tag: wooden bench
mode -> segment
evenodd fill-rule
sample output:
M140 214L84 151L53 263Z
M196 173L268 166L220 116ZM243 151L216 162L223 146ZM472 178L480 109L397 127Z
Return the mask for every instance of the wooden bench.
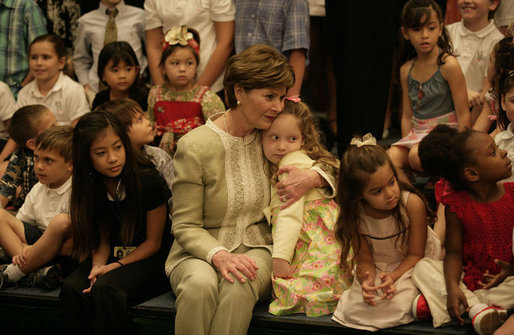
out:
M59 290L47 291L35 288L0 289L0 324L1 334L58 334L61 323L59 308ZM344 327L331 320L330 316L311 318L301 314L286 316L275 316L268 313L266 304L261 304L255 307L252 320L248 334L254 335L265 334L294 334L298 335L311 334L365 334L369 332ZM173 321L176 315L175 299L172 293L168 292L145 302L132 308L131 312L136 327L144 334L173 334ZM375 334L456 334L461 335L474 333L469 323L462 327L458 326L450 326L434 329L430 322L415 322L410 324L388 329L381 330Z

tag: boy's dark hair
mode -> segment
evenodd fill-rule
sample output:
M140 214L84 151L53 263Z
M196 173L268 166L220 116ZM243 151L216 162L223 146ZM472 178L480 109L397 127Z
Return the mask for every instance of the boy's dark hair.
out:
M36 147L40 150L49 150L56 151L60 156L64 158L65 162L70 162L72 159L72 150L73 126L66 126L54 126L46 130L39 135L36 139Z
M16 143L20 147L26 147L26 142L30 139L36 138L39 130L39 124L43 116L47 113L52 113L47 107L39 104L34 105L29 105L22 107L15 112L12 117L8 129L9 135Z
M439 125L420 141L419 150L419 155L422 166L425 173L431 176L444 178L450 182L456 190L468 190L467 182L464 178L463 173L464 169L472 164L474 160L470 151L467 147L467 141L475 131L468 128L461 132L446 125Z
M125 130L128 132L133 122L133 118L138 118L141 114L145 114L137 102L128 98L120 99L107 101L98 106L94 111L103 112L107 112L113 114L120 122Z

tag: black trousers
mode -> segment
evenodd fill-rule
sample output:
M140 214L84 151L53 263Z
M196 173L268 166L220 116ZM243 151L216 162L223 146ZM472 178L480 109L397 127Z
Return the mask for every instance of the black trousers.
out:
M63 334L132 334L136 332L128 313L130 307L170 290L170 285L164 271L164 264L167 255L161 252L144 260L126 265L106 273L97 279L89 296L81 292L90 286L90 282L88 278L92 265L90 258L85 261L64 281L60 295L64 328Z

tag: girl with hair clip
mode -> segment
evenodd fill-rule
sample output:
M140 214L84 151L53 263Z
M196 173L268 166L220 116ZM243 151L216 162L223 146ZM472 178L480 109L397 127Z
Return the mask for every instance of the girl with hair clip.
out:
M98 92L93 100L92 107L94 109L101 104L107 101L119 99L130 98L134 100L146 111L147 107L147 103L148 91L144 84L139 80L140 70L140 66L136 55L130 44L124 41L110 42L102 48L98 58L98 65L97 69L98 77L103 84L108 87L104 90Z
M465 79L458 62L452 55L452 50L444 24L441 10L434 0L410 0L404 6L402 12L402 20L403 50L404 58L408 60L400 67L400 79L402 90L402 106L401 129L402 139L391 146L388 153L399 174L400 180L409 181L404 172L410 170L423 171L417 154L419 142L438 124L448 124L461 130L471 126Z
M346 270L354 269L355 278L352 287L344 292L333 315L333 320L349 327L373 331L409 323L414 320L411 310L412 305L419 293L411 278L414 265L423 257L440 258L441 246L437 237L428 224L434 217L422 195L410 185L400 180L396 170L384 149L378 145L370 133L361 138L354 138L341 160L338 191L338 202L341 208L340 214L336 224L336 236L342 247L341 263ZM348 258L353 248L354 258Z
M308 316L319 316L333 313L342 292L350 287L352 276L350 271L342 272L339 261L340 248L335 240L334 227L338 212L338 207L333 199L327 198L316 188L309 191L291 206L285 209L280 209L283 203L278 195L275 183L286 178L288 173L277 176L276 172L280 166L288 165L306 169L312 168L315 163L325 164L333 168L336 175L339 163L320 143L320 135L308 106L297 99L295 102L286 99L283 111L275 119L269 129L262 131L262 141L263 151L270 164L271 190L271 203L264 211L268 222L272 225L273 243L273 251L272 255L273 269L272 279L274 298L268 309L270 313L277 315L304 313Z
M414 281L428 302L429 314L425 306L412 306L417 310L424 310L422 314L432 316L434 327L438 327L452 320L460 324L464 323L461 313L467 312L477 334L492 334L506 319L507 313L503 308L514 308L514 276L507 277L506 264L514 264L512 248L512 235L514 220L514 184L499 182L512 174L511 162L506 151L498 148L491 137L486 133L468 129L460 133L456 130L444 125L439 125L421 142L419 153L425 172L432 176L445 178L452 186L455 191L442 197L442 202L445 206L446 230L445 256L444 262L427 259L423 259L416 265L413 276Z
M173 156L178 139L191 130L203 124L213 114L224 111L225 107L219 97L206 86L196 85L196 70L199 63L199 50L200 46L199 35L195 30L182 26L173 26L164 37L163 50L159 66L164 75L165 81L163 85L156 85L150 90L148 102L148 116L151 122L155 122L155 128L159 147Z
M170 289L164 271L164 263L171 245L170 224L168 213L168 202L170 192L165 182L150 162L132 151L132 146L125 130L113 114L101 112L92 112L80 119L73 133L73 168L70 210L73 244L72 256L81 261L79 267L64 281L60 295L63 317L65 321L65 332L91 334L131 333L131 323L128 313L128 308ZM118 259L118 250L123 250L124 258Z
M491 89L486 93L486 102L479 117L475 123L473 129L481 131L489 132L495 120L496 124L494 131L490 134L493 138L499 133L506 130L510 121L506 118L505 114L500 112L500 104L498 91L500 78L504 72L514 71L514 22L508 27L508 36L497 43L492 52L489 62L487 74L492 85Z

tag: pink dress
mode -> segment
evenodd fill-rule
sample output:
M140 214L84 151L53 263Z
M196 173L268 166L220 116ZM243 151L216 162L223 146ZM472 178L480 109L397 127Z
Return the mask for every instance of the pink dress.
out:
M344 292L333 315L334 320L348 327L372 331L402 325L414 321L411 311L412 304L419 291L415 286L411 278L413 269L409 269L394 283L396 292L391 300L384 300L377 296L376 306L371 306L363 302L361 283L354 279L351 289ZM366 239L373 254L376 268L375 284L379 286L381 282L377 275L383 272L391 272L396 269L405 258L407 249L405 245L397 245L397 237L399 232L393 215L383 219L375 219L362 213L360 232ZM425 256L435 259L441 259L441 244L434 232L428 226ZM402 200L406 205L410 192L402 192Z

